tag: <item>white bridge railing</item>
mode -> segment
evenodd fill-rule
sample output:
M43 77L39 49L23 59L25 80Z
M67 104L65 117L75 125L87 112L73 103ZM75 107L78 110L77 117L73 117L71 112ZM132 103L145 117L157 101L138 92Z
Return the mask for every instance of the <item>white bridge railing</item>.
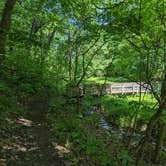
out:
M118 83L106 84L103 86L104 85L95 84L83 85L84 92L85 94L89 94L96 95L101 94L101 90L102 92L102 94L132 94L145 93L149 93L150 91L150 86L148 84L132 82L128 82L124 83Z
M129 83L120 83L116 84L112 84L108 87L106 87L106 92L109 94L125 94L129 93L133 94L137 94L141 92L142 93L148 93L150 92L150 88L149 85L145 84Z

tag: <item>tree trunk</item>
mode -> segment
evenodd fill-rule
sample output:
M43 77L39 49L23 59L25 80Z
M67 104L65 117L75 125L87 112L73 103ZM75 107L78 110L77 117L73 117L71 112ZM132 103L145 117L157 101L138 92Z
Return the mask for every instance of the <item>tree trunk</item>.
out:
M158 122L158 132L156 145L155 150L155 162L158 162L160 157L161 152L163 147L165 137L166 125L166 124L162 123L163 122Z
M68 36L68 49L69 63L69 67L68 65L69 69L68 68L69 75L69 80L71 83L72 79L72 51L71 40L71 36L70 31L69 29Z
M74 49L76 49L75 53L76 51L75 60L75 65L74 78L75 82L76 82L78 75L78 56L79 58L78 49L78 45L76 43L76 48Z
M142 140L140 144L140 146L138 152L136 163L136 166L140 166L141 163L144 156L144 153L148 143L151 137L151 135L153 127L157 122L161 116L164 111L165 113L166 107L166 95L165 97L166 91L166 74L165 72L164 77L162 84L160 99L159 107L157 112L152 116L147 126L147 130L146 131L145 136ZM159 149L160 151L160 146Z
M5 50L6 44L7 34L9 30L11 19L12 11L14 6L16 2L16 0L6 0L6 1L3 11L2 18L0 24L0 64L5 58Z
M136 162L136 166L140 166L144 156L145 151L147 147L149 141L151 137L152 130L154 126L159 119L163 110L163 109L159 107L158 111L152 116L147 126L147 127L146 131L145 136L142 140L140 144L140 146L138 150Z

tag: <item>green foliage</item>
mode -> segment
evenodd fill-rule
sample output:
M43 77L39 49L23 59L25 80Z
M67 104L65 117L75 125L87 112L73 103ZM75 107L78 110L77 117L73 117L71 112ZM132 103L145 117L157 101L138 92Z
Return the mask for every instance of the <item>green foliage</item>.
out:
M83 84L104 84L105 82L105 78L103 77L91 77L83 81ZM108 77L107 76L106 81L107 84L112 83L119 82L117 83L122 82L128 82L128 80L122 77Z
M153 107L155 105L156 101L151 95L147 95L143 98L141 100L141 104L139 101L139 96L125 96L127 95L121 96L112 96L107 95L100 98L96 98L88 96L84 99L84 104L87 108L92 105L94 105L100 103L102 106L102 108L106 117L108 121L109 122L117 124L117 125L128 126L130 121L132 118L136 113L138 110L138 120L142 121L143 123L147 123L150 118L155 110ZM96 116L98 116L94 114L92 117ZM93 120L94 122L96 121L94 120Z
M153 0L151 1L144 0L138 1L102 0L104 1L90 0L48 0L35 1L29 0L27 1L18 1L13 9L11 18L10 29L6 29L7 39L4 48L6 52L0 55L0 60L3 55L3 62L0 62L0 119L6 118L9 114L16 113L20 113L24 104L28 102L30 98L44 91L54 98L50 101L51 107L49 119L55 131L56 136L65 143L66 137L71 144L71 149L73 153L70 157L77 160L75 165L80 165L82 159L90 165L110 165L115 166L131 164L132 166L133 161L128 152L122 148L117 150L111 149L101 136L103 135L107 137L108 133L99 133L100 137L95 133L99 130L103 132L100 125L100 116L97 112L91 115L87 115L90 107L100 103L102 106L102 112L105 116L108 123L114 123L118 126L123 127L128 127L130 122L132 125L136 116L138 122L147 123L154 113L156 108L152 107L158 102L148 94L140 99L139 96L104 96L100 98L94 98L90 96L86 96L83 100L80 114L75 113L78 111L73 104L77 102L76 98L63 99L63 96L73 97L78 96L78 84L99 84L116 82L137 81L154 83L154 89L158 89L156 92L160 100L161 88L158 82L165 82L165 28L165 6L164 1ZM5 1L0 1L0 20L3 15L3 9ZM6 41L0 35L0 42ZM165 122L164 115L160 120ZM55 97L55 94L62 98ZM1 32L4 27L0 27ZM117 145L114 141L112 144Z
M68 141L70 145L70 149L72 153L65 157L67 158L69 157L71 161L75 161L75 164L78 165L81 160L82 160L87 163L95 165L100 163L100 165L105 166L109 164L114 162L113 156L107 148L107 144L102 140L97 138L94 133L93 135L91 129L95 127L91 124L95 122L97 117L96 116L92 117L87 116L82 119L73 109L72 111L72 107L68 107L68 111L64 108L60 110L58 108L59 106L55 107L57 108L52 108L52 112L49 117L50 121L52 125L56 135L63 144L68 140ZM54 118L53 116L53 111L55 114ZM58 116L55 115L58 114Z
M134 166L134 162L130 155L129 156L128 151L124 150L120 152L119 152L117 156L117 158L121 161L121 165L124 166L128 165L133 166Z

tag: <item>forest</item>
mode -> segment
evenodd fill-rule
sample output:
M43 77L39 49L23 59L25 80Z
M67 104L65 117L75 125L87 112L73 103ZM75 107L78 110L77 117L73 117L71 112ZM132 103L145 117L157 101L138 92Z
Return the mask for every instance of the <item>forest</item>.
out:
M0 166L166 166L166 0L160 0L0 0L0 7Z

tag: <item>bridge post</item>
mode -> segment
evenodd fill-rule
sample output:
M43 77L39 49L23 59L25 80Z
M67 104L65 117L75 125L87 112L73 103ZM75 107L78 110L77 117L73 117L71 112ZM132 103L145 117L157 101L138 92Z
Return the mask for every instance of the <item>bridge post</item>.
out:
M122 83L122 96L124 93L124 85Z
M132 83L132 94L134 94L134 85Z
M112 85L110 85L110 94L112 94Z

